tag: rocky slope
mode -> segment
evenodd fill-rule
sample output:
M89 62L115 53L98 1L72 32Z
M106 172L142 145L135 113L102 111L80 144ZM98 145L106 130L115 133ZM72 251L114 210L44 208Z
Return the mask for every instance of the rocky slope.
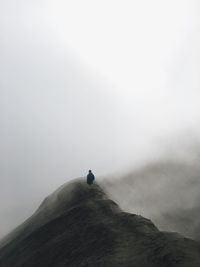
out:
M121 208L127 211L142 214L150 219L161 229L165 231L173 231L178 232L185 236L200 241L200 178L199 176L200 172L199 157L198 160L189 161L166 159L156 161L131 172L118 179L105 179L104 184L107 190L111 195L113 200L120 204Z
M0 267L31 267L35 266L40 267L60 267L64 266L75 267L84 266L90 267L132 266L139 267L167 267L171 266L192 267L200 267L200 244L196 241L183 237L178 234L159 231L155 225L149 220L137 215L124 212L120 209L116 203L109 199L105 192L97 184L89 186L84 182L77 180L64 185L44 200L38 210L25 222L0 242Z

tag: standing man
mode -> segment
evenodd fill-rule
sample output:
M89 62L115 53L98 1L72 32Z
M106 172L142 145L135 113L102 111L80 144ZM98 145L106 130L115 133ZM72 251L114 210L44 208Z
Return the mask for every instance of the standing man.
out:
M93 185L93 181L95 180L95 177L91 170L89 170L89 172L87 176L87 184L91 185L92 183Z

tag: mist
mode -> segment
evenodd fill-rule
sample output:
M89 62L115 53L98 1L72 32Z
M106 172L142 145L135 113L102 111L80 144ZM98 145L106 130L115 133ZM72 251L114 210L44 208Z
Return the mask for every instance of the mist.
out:
M199 232L200 218L199 214L200 208L199 202L200 190L199 162L200 156L200 143L196 140L194 144L185 137L183 143L179 140L172 140L168 143L166 151L144 165L137 168L124 175L118 177L103 180L103 185L113 199L126 211L144 216L152 220L159 229L172 232L177 232L187 237L199 240L200 238Z
M192 143L199 134L200 117L199 98L200 71L199 50L200 40L199 33L199 1L169 1L165 3L158 1L122 1L102 1L98 3L91 1L26 1L2 0L0 4L0 31L1 35L0 50L0 130L0 237L27 218L37 207L44 197L66 181L78 177L84 177L90 168L99 179L126 173L158 157L167 146L170 139L186 136ZM188 149L184 155L191 154Z

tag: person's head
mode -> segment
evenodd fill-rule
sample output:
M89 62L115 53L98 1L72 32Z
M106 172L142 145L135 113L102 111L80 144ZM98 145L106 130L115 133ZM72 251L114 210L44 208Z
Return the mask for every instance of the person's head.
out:
M89 170L89 173L93 172L91 171L93 170Z

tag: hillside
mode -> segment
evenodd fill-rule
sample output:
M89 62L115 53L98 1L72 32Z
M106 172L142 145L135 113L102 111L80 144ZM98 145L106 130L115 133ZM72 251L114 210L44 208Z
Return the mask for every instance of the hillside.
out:
M103 184L111 195L113 200L120 204L121 208L129 212L138 213L149 218L161 229L165 231L173 231L181 233L183 235L196 240L200 240L200 181L199 177L200 171L199 159L198 156L196 160L186 160L188 161L167 159L159 160L132 171L118 179L105 179Z
M116 203L111 200L100 186L96 184L89 187L84 181L76 180L62 186L51 195L45 199L38 209L30 218L11 233L1 242L0 253L0 267L31 267L35 266L40 267L60 267L64 266L75 267L81 266L94 267L122 266L149 267L172 266L190 267L200 266L200 243L173 233L161 232L157 228L151 221L141 216L124 212L120 209Z

